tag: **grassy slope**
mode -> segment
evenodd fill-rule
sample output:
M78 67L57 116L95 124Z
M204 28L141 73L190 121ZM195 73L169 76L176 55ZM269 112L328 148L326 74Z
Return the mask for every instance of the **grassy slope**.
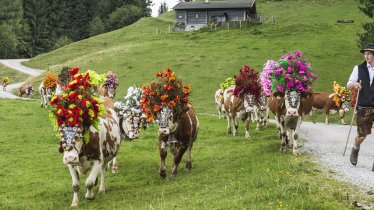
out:
M121 166L119 175L107 174L106 183L107 191L106 195L98 195L94 201L84 200L85 191L83 178L81 182L80 205L82 209L279 209L349 209L353 199L362 202L363 197L333 180L330 174L316 166L306 153L296 158L290 153L278 153L279 143L274 125L260 132L254 132L254 125L251 126L252 141L245 141L243 127L240 125L239 136L234 138L225 134L226 121L211 116L199 115L201 127L198 139L193 148L193 168L191 172L185 171L182 160L177 178L170 178L171 158L169 153L167 160L167 180L161 180L158 175L159 159L157 148L157 131L155 126L142 133L142 139L131 142L123 142L118 157ZM0 126L3 128L11 122L17 122L0 131L0 166L0 209L68 209L72 199L71 179L67 169L62 163L62 155L57 152L58 144L53 140L55 133L47 120L48 110L38 108L38 101L0 100ZM33 126L37 122L38 126Z
M277 24L264 24L248 29L229 31L174 33L153 34L156 27L165 31L172 22L172 13L167 14L159 19L151 18L143 19L131 26L76 43L33 59L27 64L33 67L58 69L63 65L78 66L84 69L90 68L102 72L113 70L121 76L118 99L123 96L129 85L149 82L157 70L168 66L174 68L178 75L190 83L193 93L191 100L199 112L214 112L213 95L220 82L236 73L246 63L260 70L267 59L275 59L282 54L301 49L320 75L315 90L330 90L334 80L344 84L353 66L363 60L355 44L356 35L361 29L360 23L367 20L358 10L355 1L341 0L307 0L258 3L258 10L265 16L276 15ZM84 208L132 209L274 209L281 206L285 209L348 209L353 198L350 190L327 177L332 177L317 167L306 154L296 158L289 154L278 153L279 144L274 126L260 132L253 133L253 142L249 143L244 140L242 125L239 137L234 138L225 134L226 121L200 114L201 131L193 152L193 170L188 174L181 166L179 177L170 180L170 154L168 158L168 180L160 180L157 173L159 162L155 127L142 134L141 140L123 144L119 156L122 171L116 176L109 174L107 180L107 194L98 196L94 202L85 201L83 181L81 186L80 203ZM0 207L7 209L49 209L68 208L71 201L71 182L67 170L61 163L62 156L57 154L57 144L52 141L54 133L47 118L47 110L40 109L37 101L0 100L0 165L4 166L0 172ZM355 19L355 24L340 25L335 23L337 19Z
M361 23L368 19L357 9L357 2L349 0L311 1L302 0L265 3L257 4L258 9L263 15L276 17L277 24L265 24L247 29L230 31L225 30L210 32L168 33L155 34L156 27L165 32L173 19L172 13L159 19L149 18L143 19L131 26L72 44L50 53L39 56L31 60L27 65L40 68L50 67L58 69L63 65L78 66L84 69L90 68L102 72L109 70L117 72L121 78L120 93L116 97L121 97L130 85L150 82L154 77L155 72L167 66L172 67L180 77L191 84L193 92L192 101L200 112L214 112L214 100L202 100L208 98L213 98L214 93L218 86L225 78L234 74L244 65L248 64L259 71L267 59L276 59L281 55L299 49L312 64L315 70L320 76L315 86L315 90L331 91L333 80L345 85L353 66L363 60L355 43L356 33L361 31ZM337 19L355 19L355 24L336 24Z

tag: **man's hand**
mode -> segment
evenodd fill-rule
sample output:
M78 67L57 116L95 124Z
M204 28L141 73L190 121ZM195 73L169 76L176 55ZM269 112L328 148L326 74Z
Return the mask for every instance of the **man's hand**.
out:
M360 90L362 87L360 83L356 82L351 84L348 86L349 89Z

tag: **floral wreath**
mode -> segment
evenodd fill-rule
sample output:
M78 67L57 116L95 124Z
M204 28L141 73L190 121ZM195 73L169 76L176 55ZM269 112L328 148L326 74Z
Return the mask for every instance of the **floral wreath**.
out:
M110 71L108 71L106 75L106 80L104 84L106 88L116 88L118 85L118 78L117 74L115 74Z
M59 84L63 86L67 84L71 81L71 75L68 73L73 69L67 66L64 66L61 70L59 74L58 75L58 80Z
M152 81L149 85L147 84L142 86L143 94L141 98L141 107L147 118L147 122L151 122L156 119L157 114L163 106L168 106L172 108L174 112L178 117L182 111L183 107L185 107L189 101L188 97L190 93L190 84L183 85L182 80L178 80L175 73L170 68L166 68L164 72L160 71L156 74L156 81Z
M2 81L4 85L8 85L10 81L9 78L10 77L4 76L2 79Z
M50 103L51 107L51 111L50 116L52 123L56 127L60 127L64 125L74 127L72 126L82 127L87 130L91 125L98 129L99 116L104 112L104 105L100 103L101 99L93 95L93 91L89 73L78 73L79 69L74 67L69 73L72 77L72 81L64 86L62 94L56 95L52 98ZM85 142L88 143L88 136L85 136Z
M235 81L235 86L233 94L238 97L244 97L244 95L251 94L249 95L254 95L257 100L260 97L261 93L261 86L258 80L258 72L254 71L254 69L249 67L250 66L244 66L244 70L240 68L240 74L238 75L234 75Z
M264 93L277 92L294 91L303 92L307 91L312 87L314 82L318 77L316 74L313 74L313 69L311 68L311 64L306 61L302 56L301 51L296 51L292 54L288 54L281 56L277 63L271 60L266 63L262 73L262 80L265 81L264 89Z
M225 79L225 81L220 84L220 87L224 92L228 87L236 85L235 84L235 80L233 78L229 77Z
M351 92L344 87L342 87L335 81L334 80L333 89L334 93L333 100L336 106L339 107L343 101L351 101L352 96Z
M124 102L115 102L114 106L118 109L122 111L122 115L126 118L127 114L126 112L131 111L137 113L141 113L142 111L141 107L140 106L141 97L143 93L142 89L140 87L136 87L134 84L134 86L130 86L128 89L127 94L124 98Z
M43 81L43 85L46 89L50 88L55 89L57 85L57 81L58 79L53 73L49 72L46 76Z

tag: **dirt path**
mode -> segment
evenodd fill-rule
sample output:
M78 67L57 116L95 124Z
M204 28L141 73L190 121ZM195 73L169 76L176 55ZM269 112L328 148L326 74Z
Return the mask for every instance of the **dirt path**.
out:
M321 164L326 166L331 170L337 174L338 179L349 182L366 190L370 190L374 188L374 173L372 170L374 159L374 135L368 135L366 139L361 146L357 166L352 166L349 159L355 136L357 133L357 127L353 125L351 132L345 156L343 154L349 130L349 125L337 125L333 124L327 125L320 123L314 124L310 122L302 122L300 133L301 138L306 139L305 145L303 146L301 150L313 153L319 159Z
M42 74L43 70L36 69L27 67L22 65L21 62L27 61L30 59L0 59L0 63L1 63L15 70L19 71L23 73L28 74L33 77L37 76L41 74ZM17 83L11 84L7 86L7 91L3 91L2 86L0 89L0 98L16 99L20 99L22 98L13 94L12 93L13 90L19 88L23 83L22 81L21 83Z

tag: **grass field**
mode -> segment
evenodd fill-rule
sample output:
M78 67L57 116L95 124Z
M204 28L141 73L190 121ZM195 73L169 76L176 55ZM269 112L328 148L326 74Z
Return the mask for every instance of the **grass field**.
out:
M206 114L215 114L214 93L224 79L235 74L246 64L260 71L267 59L276 59L285 53L300 49L319 75L314 91L332 91L333 81L345 84L354 65L361 63L363 59L356 44L357 33L362 32L361 23L369 20L358 9L358 1L346 0L284 0L280 1L258 1L257 10L263 15L276 17L276 24L263 24L244 29L166 33L169 24L173 25L173 12L157 18L145 18L128 27L87 39L31 59L26 65L56 72L63 66L78 66L84 70L91 69L102 73L111 70L120 76L120 85L115 99L121 100L130 85L148 83L154 78L157 71L168 66L175 70L179 78L191 84L192 94L190 98L199 115L201 126L199 136L193 150L193 169L188 173L181 164L178 178L170 178L171 160L168 155L166 180L161 180L158 174L159 156L157 149L156 127L152 127L141 134L141 139L133 142L123 142L119 153L120 171L118 175L108 174L106 182L107 190L106 195L98 195L94 201L85 201L83 181L81 181L80 205L82 209L352 209L351 201L374 202L373 198L365 196L358 191L334 180L333 174L315 163L315 159L306 153L296 158L290 153L278 153L280 145L275 127L271 125L263 131L255 132L251 124L251 142L244 139L243 125L239 129L239 136L235 138L226 134L226 121ZM62 156L57 150L58 146L54 131L48 119L48 111L39 107L39 101L0 100L0 165L4 167L0 171L0 209L68 209L72 199L71 179L67 169L62 162ZM336 24L337 19L353 19L355 24ZM39 77L32 80L37 88L43 77ZM324 121L322 114L317 114L317 121ZM336 115L330 122L340 123ZM156 28L161 30L161 34L155 34ZM344 119L349 122L351 114Z
M178 177L174 178L170 176L172 164L170 154L167 159L167 177L164 181L158 176L159 158L157 146L157 127L153 126L141 134L141 139L130 142L123 142L118 156L120 164L120 173L116 175L108 173L106 181L107 191L106 195L98 195L94 201L85 200L84 178L81 180L80 205L82 209L349 209L353 200L370 202L363 196L343 184L337 183L329 172L315 164L313 158L306 154L294 158L291 152L283 153L278 152L280 144L273 125L259 132L254 132L254 125L251 126L252 139L248 142L244 137L244 130L240 124L239 136L233 137L225 133L226 121L216 117L199 114L201 126L198 139L193 148L193 168L190 173L184 167L184 161L180 164ZM68 209L72 199L71 179L69 172L62 162L62 155L57 151L58 146L53 129L48 120L48 111L38 107L38 101L4 100L0 99L0 124L2 128L12 122L17 122L0 131L0 166L0 209ZM95 187L96 193L99 187Z

